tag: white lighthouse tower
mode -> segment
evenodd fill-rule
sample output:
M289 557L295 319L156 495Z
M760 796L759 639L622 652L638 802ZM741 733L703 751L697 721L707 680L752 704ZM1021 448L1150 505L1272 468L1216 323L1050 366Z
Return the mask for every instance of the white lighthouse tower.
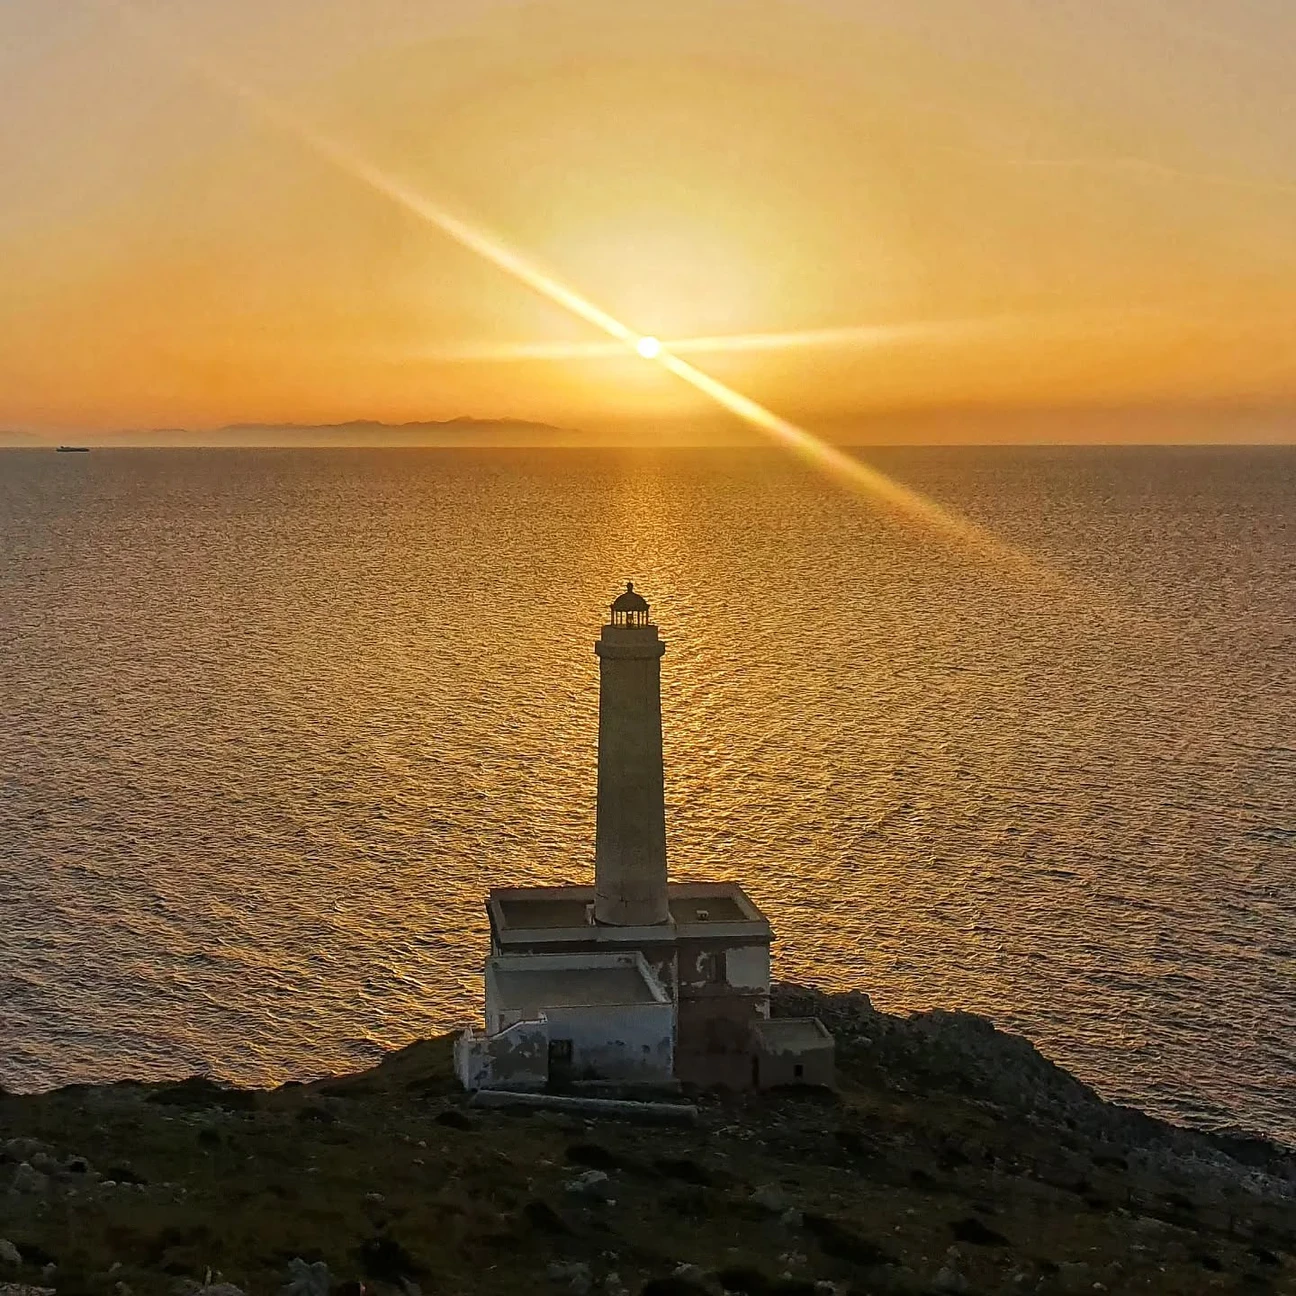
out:
M649 619L649 603L629 584L611 605L610 623L604 625L595 649L600 661L598 768L595 861L595 921L626 928L669 923L659 662L667 647Z
M667 881L660 668L665 649L645 599L628 583L614 601L595 648L600 664L598 763L594 885L492 886L486 903L492 937L485 969L485 1028L467 1028L456 1043L456 1071L469 1089L527 1089L589 1081L662 1086L682 1081L735 1088L831 1082L833 1045L830 1034L815 1019L770 1019L770 923L737 882L716 880Z

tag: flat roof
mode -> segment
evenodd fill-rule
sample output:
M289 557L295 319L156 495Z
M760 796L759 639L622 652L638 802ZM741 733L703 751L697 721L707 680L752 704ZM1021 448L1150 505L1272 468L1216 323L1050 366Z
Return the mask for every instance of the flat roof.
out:
M770 1052L802 1052L806 1050L824 1047L833 1043L833 1037L817 1018L772 1018L758 1021L753 1028L761 1044Z
M672 918L678 924L686 924L708 922L743 922L752 920L733 896L721 893L684 896L668 895L668 905Z
M588 898L560 894L568 888L552 888L553 894L545 894L548 888L538 888L519 895L498 896L498 901L505 925L510 928L556 928L579 927L587 925L587 906L593 902L595 892L592 887L588 889Z
M636 965L549 969L533 968L501 968L497 965L492 969L497 1008L528 1013L540 1012L547 1008L656 1003L659 999Z
M591 930L588 912L595 899L594 886L556 886L552 887L493 887L489 894L489 904L500 932ZM671 938L670 928L703 928L707 925L753 924L768 929L765 917L737 883L724 881L674 882L668 884L668 903L672 924L659 924L664 939ZM651 933L656 928L646 927L638 930Z

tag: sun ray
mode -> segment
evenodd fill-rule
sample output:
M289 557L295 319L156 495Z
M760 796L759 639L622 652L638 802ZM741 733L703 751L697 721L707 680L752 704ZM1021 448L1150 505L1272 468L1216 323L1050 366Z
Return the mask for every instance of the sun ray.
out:
M693 366L661 342L635 330L491 234L434 203L401 178L376 165L353 148L309 124L276 99L185 52L176 51L168 42L171 55L215 88L234 98L264 123L289 136L320 158L394 203L586 323L602 331L628 353L660 365L735 416L852 491L867 497L902 519L919 524L961 545L1037 578L1058 579L1036 561L959 514L847 454ZM160 31L125 0L99 0L150 34L157 48Z
M729 354L807 349L882 350L912 345L928 346L1050 330L1068 336L1091 330L1109 331L1114 325L1136 321L1148 322L1169 317L1165 311L1140 305L1082 312L1022 312L976 317L809 329L649 339L676 355ZM420 350L407 357L435 363L501 363L539 361L575 361L624 358L627 348L618 341L580 341L576 342L473 344Z

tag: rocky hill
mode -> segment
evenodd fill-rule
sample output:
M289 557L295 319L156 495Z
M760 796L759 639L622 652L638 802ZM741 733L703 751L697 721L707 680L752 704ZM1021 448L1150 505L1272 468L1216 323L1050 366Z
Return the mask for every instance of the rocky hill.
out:
M874 1011L866 998L780 986L775 1011L818 1014L838 1036L841 1092L697 1096L698 1122L672 1128L556 1113L477 1110L455 1086L448 1037L410 1045L367 1073L258 1092L226 1089L202 1078L169 1085L119 1084L0 1099L0 1296L184 1294L326 1296L511 1293L629 1296L820 1296L880 1293L1296 1293L1296 1155L1259 1139L1191 1133L1107 1103L1028 1044L966 1014L931 1012L903 1019Z

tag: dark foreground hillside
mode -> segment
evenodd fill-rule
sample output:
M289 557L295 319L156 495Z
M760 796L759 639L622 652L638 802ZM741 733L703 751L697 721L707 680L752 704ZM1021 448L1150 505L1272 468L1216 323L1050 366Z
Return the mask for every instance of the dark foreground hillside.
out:
M60 1296L188 1293L310 1296L459 1293L826 1296L830 1293L1023 1292L1296 1293L1296 1156L1259 1140L1193 1134L1108 1104L1021 1041L967 1015L935 1013L904 1019L873 1012L866 998L780 987L775 1010L818 1013L839 1036L841 1093L700 1098L701 1120L689 1128L470 1109L451 1077L449 1038L414 1044L361 1075L262 1092L224 1090L202 1079L166 1086L122 1084L0 1099L0 1296L53 1288Z

